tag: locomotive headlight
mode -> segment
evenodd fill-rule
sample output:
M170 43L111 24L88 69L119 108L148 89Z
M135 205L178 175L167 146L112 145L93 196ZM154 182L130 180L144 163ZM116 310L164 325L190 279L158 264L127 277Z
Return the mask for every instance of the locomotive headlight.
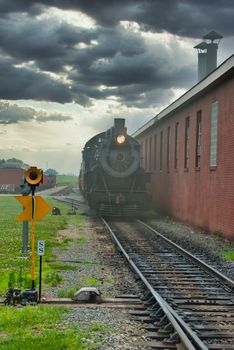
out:
M124 143L126 139L124 135L118 135L117 138L117 143L119 144L123 144Z

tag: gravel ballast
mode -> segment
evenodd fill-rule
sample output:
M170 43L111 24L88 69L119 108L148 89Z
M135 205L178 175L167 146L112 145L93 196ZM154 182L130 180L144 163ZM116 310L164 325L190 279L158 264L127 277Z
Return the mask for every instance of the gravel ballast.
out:
M103 298L114 298L121 295L128 294L132 294L138 296L141 294L141 288L135 279L132 271L130 270L121 254L111 240L109 234L99 219L92 218L84 216L85 223L83 228L78 228L74 225L70 224L65 230L58 231L57 236L59 241L65 237L71 240L66 249L56 248L52 249L58 258L59 257L58 261L73 267L72 270L62 270L58 273L63 277L58 286L44 289L43 298L58 297L62 289L63 293L72 288L78 289L83 286L92 285L99 289ZM137 321L129 314L128 309L113 308L105 308L97 306L72 308L67 319L77 326L82 325L102 324L111 330L103 333L104 339L102 345L96 349L103 350L109 350L113 349L120 350L143 350L148 348L143 345L148 343L144 338L145 331L142 323ZM90 339L91 344L95 340Z
M183 224L167 218L157 218L148 222L148 224L157 230L161 233L166 237L181 246L186 250L190 252L206 262L211 265L225 275L234 281L234 261L228 260L224 257L226 252L234 251L234 242L226 242L222 237L209 234L205 232Z
M54 252L59 256L59 261L74 268L71 270L62 270L59 272L62 276L62 281L57 287L47 288L44 297L57 297L61 291L66 291L72 288L77 290L81 287L89 285L97 287L101 292L103 298L112 298L124 294L132 294L139 296L142 292L141 285L136 281L133 273L128 267L124 258L111 240L110 236L99 219L90 217L85 215L85 224L83 228L78 228L74 225L70 224L68 228L58 232L58 238L62 238L66 237L71 239L67 249L54 248ZM144 337L145 332L144 325L137 321L129 313L127 309L114 309L100 308L99 306L90 308L81 307L77 308L72 308L67 320L72 322L76 325L89 325L93 323L100 323L111 328L111 331L105 332L103 345L96 349L103 350L119 349L124 350L142 350L146 349L147 342ZM194 254L212 264L230 278L234 279L234 262L223 260L223 252L230 251L233 247L233 243L224 242L220 237L212 236L200 231L169 219L157 218L147 222L167 237L180 245Z

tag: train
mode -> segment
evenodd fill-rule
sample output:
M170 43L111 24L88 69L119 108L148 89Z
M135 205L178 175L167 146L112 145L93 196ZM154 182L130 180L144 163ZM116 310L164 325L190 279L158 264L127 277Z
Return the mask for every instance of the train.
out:
M86 143L82 152L82 162L79 177L79 187L89 206L96 215L105 216L138 216L142 211L150 203L150 196L147 190L147 185L150 181L150 173L146 173L140 165L140 144L132 137L127 132L125 125L125 119L117 118L114 121L114 126L109 129L94 136Z

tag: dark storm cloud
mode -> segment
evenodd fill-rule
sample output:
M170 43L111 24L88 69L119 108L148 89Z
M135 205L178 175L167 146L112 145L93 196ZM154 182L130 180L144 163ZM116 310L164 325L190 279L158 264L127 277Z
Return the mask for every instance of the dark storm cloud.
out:
M25 107L21 107L16 104L11 104L7 102L0 102L0 124L15 124L21 121L26 122L28 122L34 120L45 123L45 122L54 121L67 121L73 119L69 116L64 115L57 113L47 113L42 111L38 111L33 108Z
M82 56L78 58L79 65L72 70L69 74L69 79L73 81L72 91L79 96L83 95L93 99L102 99L114 97L118 98L119 102L132 107L135 103L138 107L143 106L147 103L156 106L164 101L164 95L171 95L171 92L165 94L164 90L175 88L188 88L195 80L195 69L184 56L184 48L179 44L166 46L161 43L146 45L140 35L136 33L131 35L122 47L122 43L127 36L126 30L120 27L115 29L115 32L111 36L108 30L98 38L99 45L83 50ZM118 39L114 48L112 36ZM128 51L123 49L127 42L129 44ZM175 57L179 59L175 63Z
M63 103L72 101L72 96L70 91L66 85L44 73L38 72L31 69L26 68L22 67L15 67L13 61L8 59L0 58L0 74L1 78L0 91L0 99L29 99L50 101L59 102Z
M1 0L0 5L0 13L1 15L5 15L12 12L28 12L35 15L35 14L39 14L42 10L42 6L39 2L35 1L27 0Z
M0 45L5 54L12 56L20 62L31 61L36 61L37 64L50 71L56 71L63 70L63 66L68 60L68 56L73 55L74 45L80 43L89 44L91 39L95 39L95 34L92 30L88 31L83 30L68 24L64 22L60 23L56 20L52 18L48 19L38 20L33 19L21 14L0 19Z
M32 14L36 14L41 11L47 6L53 6L62 9L79 10L96 20L96 22L104 26L111 26L116 25L120 20L134 21L138 22L145 28L159 32L164 31L175 34L197 38L204 34L208 30L215 29L226 35L233 35L233 21L234 9L232 0L204 0L206 1L198 0L126 0L106 0L98 1L76 0L47 0L35 1L25 0L21 1L17 0L1 0L0 9L0 13L4 14L12 12L20 12L24 11Z
M192 78L192 73L186 70L186 64L181 72L177 69L165 71L162 77L162 68L168 61L171 66L175 65L174 59L169 57L169 52L160 43L155 47L156 55L146 45L140 34L132 32L120 26L113 28L98 27L91 29L80 29L61 21L41 19L34 20L24 14L19 14L0 19L0 43L3 54L13 58L10 59L0 59L0 71L2 82L0 89L0 98L5 99L28 99L54 101L63 103L73 101L84 106L90 106L94 100L110 98L114 96L123 104L132 105L135 99L140 107L143 92L150 95L145 97L145 101L149 101L149 96L153 96L151 92L160 84L161 90L177 86L179 77L181 73L186 73L186 82L180 81L180 87L188 85ZM69 85L44 73L43 71L68 75ZM150 102L157 105L161 99L156 97ZM81 43L83 44L82 48L75 46ZM65 71L67 66L71 71ZM162 56L167 55L167 60ZM156 92L160 95L159 88Z
M82 0L80 1L66 1L65 4L62 0L56 2L56 6L60 7L75 8L74 4L77 4L77 8L93 18L99 23L103 25L116 25L120 20L135 21L142 25L147 30L149 29L157 32L166 31L170 33L196 38L202 36L208 30L215 28L227 36L233 34L233 21L234 9L232 0L226 0L222 1L218 0L164 0L122 0L118 1L112 0L104 0L95 2Z
M147 43L140 32L134 32L120 25L120 21L136 21L144 31L157 32L168 32L189 37L199 37L207 33L211 28L227 35L233 34L233 27L230 23L233 17L233 1L193 1L121 0L117 2L112 0L92 1L70 0L65 1L59 0L36 1L22 0L0 0L0 53L2 53L0 60L0 71L2 82L0 89L0 99L26 99L52 101L63 103L73 101L84 106L90 106L94 100L103 99L114 99L127 106L143 107L148 106L157 106L163 103L173 95L172 89L191 87L195 82L196 69L195 54L193 63L184 53L185 49L176 39L166 44L158 41L154 46ZM37 16L49 7L53 6L61 9L78 10L95 19L98 25L92 28L84 29L79 28L53 15ZM56 72L56 76L47 74Z

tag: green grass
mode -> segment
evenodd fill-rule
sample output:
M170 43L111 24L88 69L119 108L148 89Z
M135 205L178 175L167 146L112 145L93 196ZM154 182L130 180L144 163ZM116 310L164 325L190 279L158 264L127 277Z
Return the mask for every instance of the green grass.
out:
M81 215L71 215L73 216L69 216L69 223L74 225L78 228L80 228L84 227L84 217Z
M54 350L85 350L99 348L101 344L103 335L110 332L110 326L91 322L87 325L81 323L77 324L69 321L66 315L70 312L68 308L45 306L39 306L29 306L22 308L4 307L0 307L0 350L37 350L41 349ZM88 285L97 286L102 282L92 277L83 277L78 287L66 290L58 287L63 284L61 272L65 270L71 270L76 269L76 266L59 261L52 249L54 247L58 247L65 250L70 244L77 243L81 245L86 243L86 236L81 236L77 241L77 238L69 238L61 236L56 236L56 232L65 228L70 224L78 229L83 227L84 223L82 218L78 215L74 216L67 215L68 208L66 205L48 200L50 204L59 207L62 213L62 216L53 216L49 214L42 222L36 222L35 229L35 236L36 246L38 239L46 241L45 255L43 258L43 290L49 289L53 286L57 286L61 297L72 297L77 289L81 286ZM22 223L15 222L15 219L23 209L13 197L0 197L0 227L2 228L0 232L0 244L2 248L0 255L0 295L4 295L8 287L9 281L14 287L18 286L24 289L30 287L31 283L31 259L21 259L22 235ZM39 259L36 252L36 276L38 279L38 271ZM84 260L83 264L92 264ZM29 238L31 233L29 228Z
M60 298L73 298L74 295L76 291L77 291L81 288L74 288L62 289L62 288L58 290L57 295Z
M82 235L78 237L77 238L76 240L78 244L82 245L86 243L87 241L87 237Z
M84 283L86 287L96 287L101 285L102 283L103 282L97 279L98 278L90 277L85 277L84 279Z
M51 272L50 272L45 275L44 282L51 285L53 287L55 287L59 285L59 284L62 280L62 278L60 274L54 271L53 271Z
M15 287L29 288L31 284L31 278L30 274L31 268L31 260L30 256L26 259L22 259L22 255L21 251L22 247L22 222L17 222L16 217L22 212L22 206L18 203L14 197L1 196L0 199L0 228L0 245L2 249L0 251L0 295L4 295L8 287L10 281L13 281ZM49 214L41 221L35 222L35 243L36 271L36 278L38 278L38 271L39 259L37 255L37 240L45 240L45 255L43 258L43 277L56 271L65 269L65 264L61 264L60 266L56 266L56 257L52 250L53 247L58 247L64 249L70 245L73 240L63 236L59 242L56 236L56 232L66 228L68 224L71 224L78 228L81 228L83 224L83 219L80 215L72 216L67 215L69 207L66 205L47 199L48 203L52 206L56 206L60 208L62 215L60 216L53 216ZM30 244L31 230L31 224L29 224L29 242Z
M229 260L234 261L234 251L229 251L231 252L227 252L224 254L224 258L227 260Z
M102 336L110 332L110 327L106 325L95 323L86 326L79 323L79 327L69 321L66 316L69 314L70 310L66 308L46 306L29 307L30 306L22 308L2 307L0 309L0 350L32 350L30 349L39 350L43 349L50 350L79 350L94 349L101 344Z
M56 184L61 186L66 185L77 186L78 184L78 176L76 177L77 176L63 175L57 175L56 178Z

